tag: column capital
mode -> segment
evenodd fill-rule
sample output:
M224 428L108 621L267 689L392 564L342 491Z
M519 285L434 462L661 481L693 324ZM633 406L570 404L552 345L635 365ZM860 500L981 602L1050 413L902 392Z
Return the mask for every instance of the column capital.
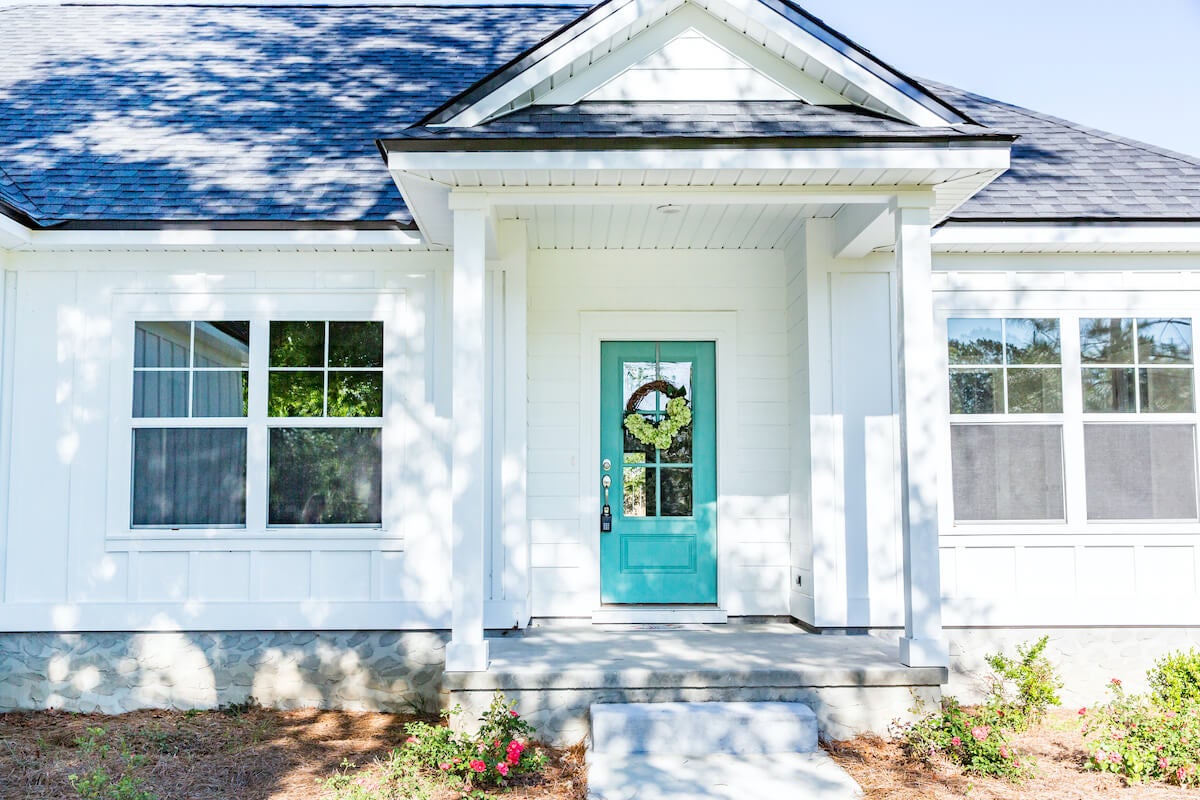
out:
M477 211L488 212L491 207L491 198L487 193L476 191L451 190L448 200L448 206L451 211Z
M930 210L936 204L936 194L930 189L929 191L910 191L900 192L890 198L889 207L892 211L909 210Z

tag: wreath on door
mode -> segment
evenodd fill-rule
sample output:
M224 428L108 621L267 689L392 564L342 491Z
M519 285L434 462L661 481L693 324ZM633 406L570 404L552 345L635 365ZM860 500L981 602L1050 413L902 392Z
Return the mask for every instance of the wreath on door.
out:
M669 450L679 432L692 421L692 413L686 397L686 389L675 386L664 380L656 380L644 384L632 393L627 403L624 427L640 443L653 446L660 450ZM666 415L656 425L636 410L645 397L654 392L658 392L669 398L665 409Z

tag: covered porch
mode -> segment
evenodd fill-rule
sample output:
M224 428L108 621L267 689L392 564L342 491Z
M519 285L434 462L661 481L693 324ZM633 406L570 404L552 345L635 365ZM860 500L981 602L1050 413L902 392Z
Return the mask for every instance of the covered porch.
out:
M785 621L720 625L597 625L577 624L535 625L523 631L487 638L491 664L486 672L448 672L443 688L449 706L462 705L469 720L479 716L498 689L546 736L560 746L572 745L588 734L588 710L593 703L759 701L803 702L815 710L823 737L848 738L866 731L884 732L892 720L906 717L917 702L936 704L948 675L945 667L904 667L896 658L896 637L815 635Z
M931 141L816 147L692 147L671 152L624 149L546 152L547 141L509 141L506 149L425 138L384 141L390 169L427 236L453 249L450 362L453 404L452 638L446 650L450 693L537 692L531 711L566 696L543 691L666 690L679 696L739 689L809 698L817 689L843 698L829 704L828 725L840 725L835 711L867 687L909 697L908 687L943 683L949 654L941 630L937 510L942 381L933 328L930 228L1007 167L1008 141L955 135ZM600 587L602 483L598 387L600 347L608 339L714 341L716 350L716 602L700 606L604 603ZM866 334L886 373L859 387L880 396L886 464L872 464L861 440L855 464L840 463L832 451L848 442L838 395L855 394L854 380L835 388L831 370L857 366L840 362L831 274L879 274ZM486 637L488 628L525 628L531 618L586 617L592 622L715 622L746 615L791 618L819 630L903 627L896 640L811 636L798 629L732 625L729 632L675 631L684 638L653 643L660 629L606 631L540 629L514 641ZM881 507L894 508L894 593L867 590L873 518L845 490L883 468ZM505 686L539 674L538 663L586 664L613 651L647 653L670 664L666 687L635 686L647 668L572 671L577 687ZM750 398L780 410L780 462L771 468L771 493L745 488L750 475L761 476L743 439L757 410ZM786 563L755 574L788 588L746 589L747 536L763 514L758 506L774 508L775 536ZM539 455L537 418L551 405L568 440L555 454L553 481ZM577 559L556 585L536 578L558 536ZM691 291L688 264L718 278L704 291ZM745 290L767 298L762 313L740 306L734 295ZM750 363L770 363L770 380L747 379ZM753 350L745 343L763 314L771 316ZM678 289L638 293L642 276ZM538 511L552 482L556 514ZM496 348L497 310L503 310L503 347ZM689 686L695 675L711 675L713 685ZM503 301L488 293L502 273ZM756 652L762 669L743 669ZM542 358L552 336L556 358Z

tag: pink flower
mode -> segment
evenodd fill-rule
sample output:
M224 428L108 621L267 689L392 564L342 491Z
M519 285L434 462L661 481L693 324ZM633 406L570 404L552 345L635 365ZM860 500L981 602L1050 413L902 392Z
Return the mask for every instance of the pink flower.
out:
M1179 767L1176 773L1176 776L1179 782L1182 783L1186 776L1187 772L1184 767Z
M506 760L511 764L516 765L519 761L522 753L525 748L519 741L511 740L506 749Z
M1122 759L1118 753L1114 752L1108 755L1108 760L1112 763L1117 764L1121 763Z
M487 764L481 760L474 759L469 762L469 766L474 772L481 773L487 770Z
M977 726L971 730L972 735L977 741L982 742L986 740L990 733L990 726Z
M1001 746L999 752L1002 758L1007 759L1010 757L1010 752L1007 746Z
M446 771L450 770L452 765L448 762L443 762L439 764L439 770Z
M961 738L957 736L953 736L951 740L951 744L956 747L961 746L962 742Z
M1174 718L1177 716L1177 712L1173 711L1169 711L1165 712L1165 717L1170 718Z
M1078 710L1078 715L1083 716L1087 714L1087 707L1083 707Z
M1160 757L1157 762L1160 769L1165 771L1168 766L1168 759L1164 757Z
M511 716L511 717L516 718L520 716L518 712L515 710L510 710L509 712Z
M1118 678L1112 678L1110 683L1114 686L1119 687L1122 685L1122 681Z
M506 777L509 773L509 765L504 762L498 762L496 765L496 769L499 774Z
M418 738L414 736L409 736L406 740L406 744L414 744L419 742Z

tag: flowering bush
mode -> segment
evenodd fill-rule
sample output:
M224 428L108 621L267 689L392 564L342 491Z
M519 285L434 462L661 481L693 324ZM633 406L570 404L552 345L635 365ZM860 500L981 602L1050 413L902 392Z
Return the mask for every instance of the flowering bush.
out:
M1034 765L1032 759L1017 752L1008 737L1012 727L997 708L987 705L972 709L965 708L952 698L944 698L940 713L930 714L902 729L901 734L910 753L923 761L940 754L962 767L965 772L1004 778L1015 781L1031 776Z
M335 800L381 800L395 798L419 800L430 796L432 784L449 784L474 797L480 788L504 787L516 775L540 773L547 763L547 756L531 745L535 729L514 710L515 703L506 703L498 691L481 719L478 731L472 734L458 733L445 726L416 722L405 725L406 738L401 746L393 750L388 760L379 764L371 771L353 772L353 764L343 763L343 769L326 781L326 787ZM445 716L462 713L457 706Z
M1084 719L1083 732L1089 752L1088 768L1124 775L1130 783L1141 783L1148 780L1163 781L1184 786L1200 786L1200 704L1192 703L1180 710L1169 707L1156 696L1125 694L1119 680L1114 678L1109 687L1112 701L1097 708L1079 710Z

